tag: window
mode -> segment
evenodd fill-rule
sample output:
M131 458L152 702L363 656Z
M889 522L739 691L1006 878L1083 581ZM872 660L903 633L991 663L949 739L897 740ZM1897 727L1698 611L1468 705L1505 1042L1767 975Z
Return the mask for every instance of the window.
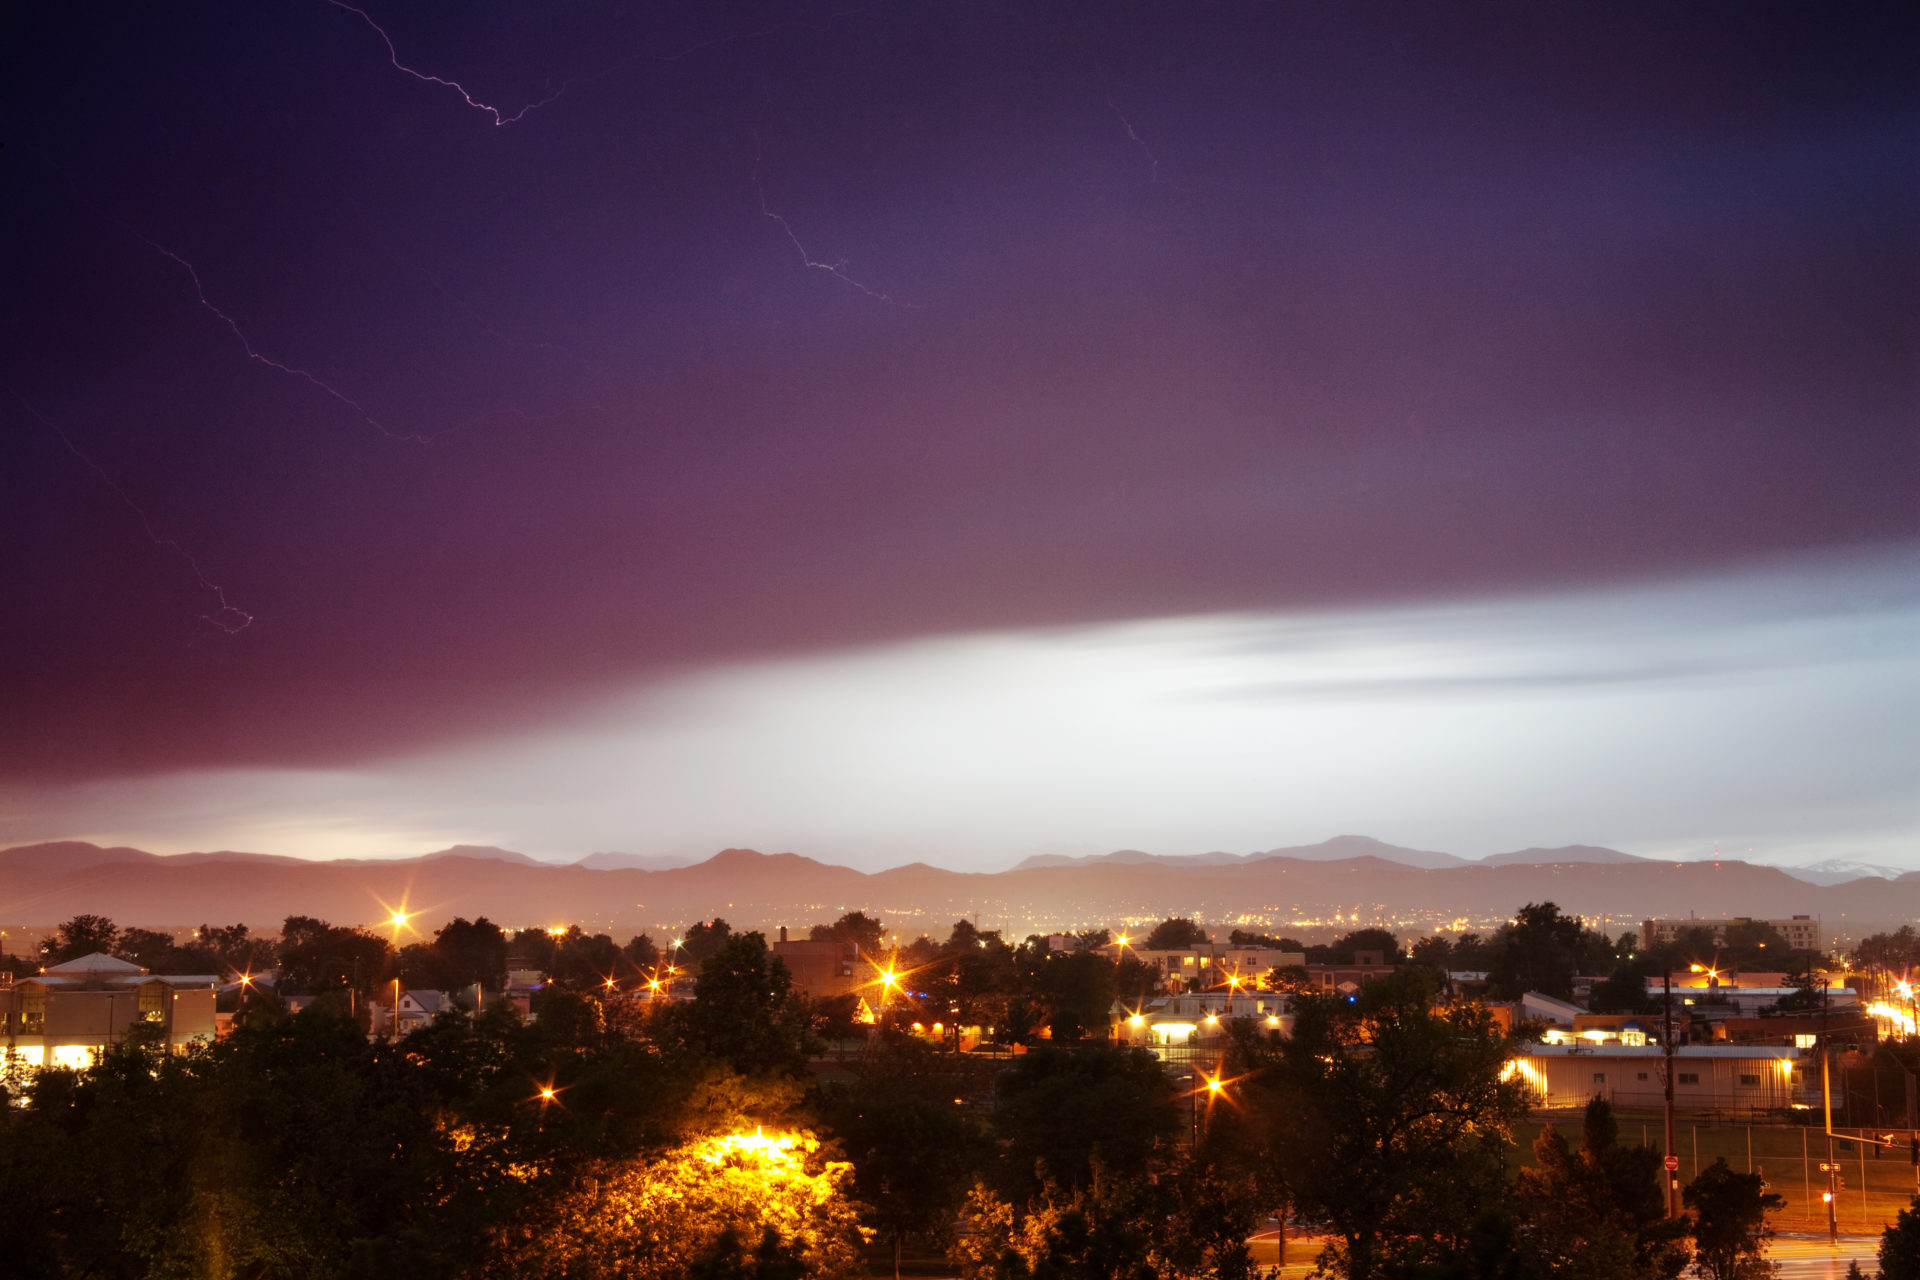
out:
M1678 1074L1677 1082L1682 1085L1697 1085L1699 1082L1699 1077L1697 1073L1682 1072Z
M1595 1072L1592 1078L1594 1084L1604 1084L1606 1081L1606 1076L1604 1072Z
M1642 1071L1642 1072L1637 1073L1637 1080L1640 1082L1645 1082L1650 1078L1647 1072Z
M46 995L42 992L25 994L22 1010L22 1031L26 1034L41 1034L44 1029Z
M163 1003L164 987L158 983L149 983L141 988L139 996L139 1012L142 1020L158 1022L163 1020Z
M1739 1077L1739 1081L1742 1086L1758 1086L1760 1083L1760 1076L1756 1074L1741 1073Z

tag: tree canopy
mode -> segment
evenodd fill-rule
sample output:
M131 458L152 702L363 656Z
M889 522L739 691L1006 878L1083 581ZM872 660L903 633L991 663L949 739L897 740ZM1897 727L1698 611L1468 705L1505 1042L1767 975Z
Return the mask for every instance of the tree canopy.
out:
M1370 1280L1393 1269L1439 1264L1466 1256L1472 1224L1504 1196L1502 1154L1523 1103L1516 1085L1500 1079L1506 1044L1484 1011L1470 1006L1433 1007L1431 977L1422 969L1404 968L1364 985L1352 1001L1313 995L1295 996L1293 1036L1274 1043L1240 1029L1228 1073L1245 1077L1239 1091L1255 1151L1265 1152L1265 1172L1303 1222L1337 1237L1327 1261L1353 1280Z

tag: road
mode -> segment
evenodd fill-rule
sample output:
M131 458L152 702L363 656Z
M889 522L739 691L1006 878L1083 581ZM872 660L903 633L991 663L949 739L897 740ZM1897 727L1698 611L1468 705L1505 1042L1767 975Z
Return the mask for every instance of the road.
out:
M1870 1277L1877 1274L1877 1253L1880 1235L1841 1235L1837 1245L1830 1244L1825 1234L1782 1233L1777 1235L1767 1255L1779 1265L1778 1275L1784 1280L1844 1280L1850 1261L1858 1260L1863 1273Z
M1840 1235L1837 1244L1830 1244L1826 1233L1791 1232L1777 1234L1767 1255L1779 1265L1779 1280L1845 1280L1850 1261L1859 1261L1863 1273L1872 1278L1877 1272L1878 1234ZM1308 1276L1312 1268L1311 1260L1325 1241L1292 1238L1288 1243L1287 1260L1278 1273L1285 1280ZM1267 1229L1249 1238L1258 1264L1264 1269L1276 1263L1276 1233Z

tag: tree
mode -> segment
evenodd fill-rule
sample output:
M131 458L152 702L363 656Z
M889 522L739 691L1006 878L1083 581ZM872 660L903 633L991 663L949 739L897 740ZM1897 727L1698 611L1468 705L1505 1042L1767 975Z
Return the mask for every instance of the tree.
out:
M1773 1234L1766 1217L1784 1206L1783 1197L1766 1191L1762 1175L1736 1173L1721 1156L1682 1190L1683 1202L1692 1213L1697 1269L1708 1280L1749 1280L1774 1274L1774 1267L1764 1256L1764 1247Z
M961 1204L971 1172L983 1150L983 1138L962 1103L971 1086L954 1056L939 1053L915 1038L899 1038L872 1042L854 1065L852 1083L829 1085L822 1094L822 1114L854 1168L853 1189L867 1209L865 1217L892 1244L896 1277L903 1247L908 1237L944 1238Z
M810 938L815 941L835 941L857 945L864 956L877 956L883 951L882 940L884 929L881 921L856 910L845 914L832 925L814 925L810 931Z
M1763 920L1741 919L1728 922L1722 932L1721 960L1724 967L1745 968L1780 968L1788 964L1791 953L1791 946L1773 925Z
M53 934L41 942L40 949L43 963L50 966L96 953L112 954L119 931L110 919L99 915L79 914L61 923Z
M1147 1167L1155 1151L1172 1140L1185 1124L1185 1107L1176 1103L1176 1090L1157 1058L1149 1050L1104 1045L1076 1049L1038 1048L1019 1058L999 1079L994 1124L1005 1159L1002 1185L1017 1196L1033 1194L1048 1180L1068 1190L1090 1182L1096 1161L1113 1173L1128 1176Z
M215 972L222 966L235 972L244 973L262 970L274 966L277 956L277 946L268 938L251 936L248 925L238 923L223 927L212 926L203 922L195 932L197 947L210 952L219 959L219 964L212 967ZM189 971L207 972L207 968Z
M483 915L472 922L458 916L435 933L433 948L445 963L449 990L478 984L483 990L499 991L506 983L508 943L503 931Z
M1619 1145L1617 1124L1607 1101L1597 1098L1589 1102L1583 1121L1581 1147L1576 1153L1552 1126L1545 1127L1534 1145L1535 1167L1521 1170L1515 1182L1520 1211L1516 1249L1538 1276L1586 1280L1676 1280L1687 1261L1687 1251L1678 1243L1685 1226L1667 1220L1660 1184L1660 1153L1651 1147Z
M1235 929L1229 932L1229 944L1238 947L1255 947L1294 952L1305 952L1304 944L1291 938L1260 933L1239 929Z
M1592 1012L1606 1014L1625 1014L1649 1011L1657 1005L1657 999L1649 994L1648 979L1661 977L1662 971L1654 957L1643 954L1620 961L1606 980L1594 986L1589 997L1589 1007Z
M1047 1010L1046 1019L1055 1040L1076 1041L1092 1034L1105 1038L1110 1012L1117 996L1115 963L1097 951L1050 952L1038 968L1032 988Z
M637 972L651 975L661 964L661 952L648 934L641 934L633 937L622 949L622 954Z
M281 967L280 989L284 992L312 994L350 988L366 996L388 976L394 954L387 940L355 928L336 926L309 916L288 916L283 925L279 959Z
M1307 948L1308 963L1352 965L1358 951L1378 951L1383 953L1389 964L1397 964L1403 958L1396 935L1385 929L1370 927L1350 932L1331 943Z
M552 982L556 985L577 990L598 990L604 988L609 978L615 978L622 961L620 950L609 934L586 935L578 926L571 926L556 940L549 971Z
M1295 996L1293 1036L1274 1043L1236 1025L1228 1071L1243 1078L1239 1094L1257 1163L1248 1176L1271 1178L1306 1225L1336 1236L1321 1265L1353 1280L1370 1280L1390 1271L1444 1266L1468 1256L1472 1224L1506 1194L1502 1163L1511 1121L1524 1107L1518 1086L1501 1078L1506 1045L1485 1011L1468 1005L1434 1009L1432 977L1410 966L1365 984L1351 1001L1318 995Z
M709 922L698 922L687 929L682 943L685 965L696 970L724 947L733 934L731 926L723 919L717 917Z
M802 1276L831 1280L862 1274L859 1228L854 1204L846 1193L852 1170L846 1163L826 1159L818 1141L805 1132L767 1134L756 1130L699 1137L650 1158L602 1161L587 1169L553 1203L537 1205L527 1217L496 1233L496 1248L482 1275L553 1280L679 1280L691 1276L724 1276L779 1280ZM757 1242L749 1255L745 1240Z
M684 1027L687 1044L745 1074L799 1074L804 1071L811 1019L804 997L793 991L791 977L784 962L771 954L762 933L729 934L724 945L704 962L695 983L695 1001L674 1008Z
M1564 999L1570 999L1584 932L1579 918L1562 915L1555 903L1526 904L1511 922L1499 929L1492 940L1488 984L1489 995L1508 1000L1518 999L1530 990Z
M1030 1280L1036 1276L1123 1280L1205 1276L1226 1280L1246 1280L1255 1274L1245 1240L1258 1221L1233 1183L1216 1178L1202 1162L1167 1151L1150 1171L1124 1175L1096 1165L1092 1179L1069 1189L1050 1182L1029 1199L1008 1201L982 1184L971 1193L964 1216L970 1229L956 1242L953 1255L965 1280Z
M412 990L451 990L459 985L454 979L451 969L440 952L430 944L414 943L401 948L395 957L395 967L402 984Z
M1884 1230L1878 1252L1880 1273L1883 1280L1920 1280L1920 1196L1916 1196Z
M1200 945L1208 941L1208 936L1205 930L1191 919L1182 917L1171 917L1163 920L1154 927L1139 945L1139 949L1150 951L1161 950L1180 950Z

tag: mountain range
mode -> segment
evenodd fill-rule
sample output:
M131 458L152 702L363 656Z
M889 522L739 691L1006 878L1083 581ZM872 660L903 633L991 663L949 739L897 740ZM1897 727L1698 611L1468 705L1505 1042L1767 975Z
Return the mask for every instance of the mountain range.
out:
M1920 918L1920 872L1818 884L1776 868L1735 861L1665 863L1591 846L1520 850L1476 862L1345 835L1318 845L1241 855L1225 853L1178 857L1124 851L1093 858L1037 858L1002 872L958 872L916 863L870 874L792 854L729 849L697 864L663 866L635 855L597 854L573 864L553 864L491 847L458 846L414 859L320 861L229 851L172 855L68 841L0 850L0 925L42 927L82 912L149 927L241 921L272 930L289 914L314 915L343 924L385 920L397 907L419 913L414 928L429 931L458 914L518 927L574 923L596 930L664 931L716 914L743 928L806 927L857 909L881 917L896 933L941 935L963 916L1016 935L1187 915L1218 925L1314 936L1380 922L1410 937L1447 925L1487 928L1525 903L1551 900L1618 933L1649 916L1819 916L1830 935L1856 936Z

